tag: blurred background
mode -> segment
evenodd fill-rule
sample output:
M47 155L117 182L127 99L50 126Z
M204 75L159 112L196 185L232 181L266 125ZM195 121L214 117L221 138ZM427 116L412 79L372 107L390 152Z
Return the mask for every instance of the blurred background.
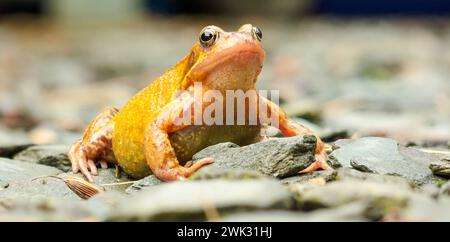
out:
M204 26L214 24L228 31L237 30L243 23L251 23L262 28L267 59L258 83L259 88L280 90L282 105L288 113L311 126L329 141L339 138L373 135L392 137L405 143L450 146L450 1L440 0L303 0L246 0L217 1L195 0L187 1L175 0L0 0L0 145L31 143L45 144L56 143L68 144L75 140L89 121L106 106L122 107L131 96L184 57L198 38L198 33Z

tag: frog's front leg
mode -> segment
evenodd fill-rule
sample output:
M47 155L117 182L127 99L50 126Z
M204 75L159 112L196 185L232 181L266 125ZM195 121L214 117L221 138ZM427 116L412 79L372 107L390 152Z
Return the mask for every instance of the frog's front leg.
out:
M311 134L315 135L317 139L317 142L315 158L315 162L300 172L301 173L306 173L315 171L319 169L333 169L326 163L327 157L325 146L326 145L318 136L314 134L312 130L298 123L293 120L288 118L284 111L277 105L272 102L261 96L259 105L266 105L266 110L272 115L278 116L279 123L278 123L280 131L286 136L293 136ZM259 110L265 110L260 108Z
M88 181L92 182L94 181L91 175L97 175L97 171L96 162L100 163L102 168L107 168L107 162L116 162L111 148L112 146L112 135L114 128L114 123L112 119L119 110L115 108L107 108L92 120L84 132L83 137L72 144L67 153L72 165L72 171L76 174L79 170L86 177Z
M205 158L198 161L194 164L191 162L187 162L186 166L181 166L178 161L174 150L169 139L169 134L193 124L192 119L187 120L190 122L181 122L182 117L192 110L194 103L193 97L189 94L185 93L185 94L177 98L167 105L163 109L155 120L147 126L144 136L144 151L147 163L154 174L160 179L164 181L183 180L202 167L213 162L213 158ZM189 146L188 142L184 145Z

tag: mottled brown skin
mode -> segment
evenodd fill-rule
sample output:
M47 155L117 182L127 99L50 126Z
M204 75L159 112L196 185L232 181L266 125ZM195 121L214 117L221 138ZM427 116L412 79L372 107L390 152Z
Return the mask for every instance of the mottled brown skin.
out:
M246 23L236 32L226 32L215 26L209 26L203 29L201 33L213 33L214 38L207 42L199 40L185 58L134 96L120 111L112 108L106 110L97 116L86 129L82 139L75 142L68 152L74 172L81 171L86 178L92 182L92 176L97 174L96 162L106 168L108 162L117 164L128 174L136 178L141 178L152 173L162 180L168 181L185 179L203 166L213 162L213 158L205 158L193 164L190 160L193 154L208 146L222 142L233 142L240 145L244 145L256 142L262 139L261 131L266 124L259 122L255 125L249 125L246 119L246 125L211 125L177 124L173 121L189 110L193 110L195 103L201 102L200 107L205 108L208 104L194 98L194 82L202 82L202 92L214 89L224 94L226 90L254 90L256 81L262 67L265 54L255 27ZM279 115L279 128L285 136L312 134L311 130L289 119L277 105L261 97L260 105L268 105L267 113ZM309 172L319 169L328 169L324 144L317 136L316 162L301 172ZM261 112L260 106L253 107L249 104L246 108L256 108L257 112Z

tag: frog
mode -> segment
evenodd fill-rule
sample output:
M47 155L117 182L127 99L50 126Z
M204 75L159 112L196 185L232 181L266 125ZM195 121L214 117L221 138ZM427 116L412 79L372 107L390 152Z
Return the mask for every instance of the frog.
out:
M211 156L193 162L192 157L195 153L209 146L224 142L231 142L241 146L259 142L268 138L262 131L269 126L264 123L250 124L247 119L243 124L220 125L189 122L179 122L181 117L195 108L205 109L207 102L195 95L196 90L195 85L201 83L200 91L217 90L220 94L230 90L256 91L256 82L262 69L266 54L262 44L262 29L250 24L244 24L236 32L226 32L221 28L213 25L207 26L201 30L198 38L188 54L179 62L132 97L120 110L113 107L106 108L89 123L82 136L71 145L67 153L72 165L72 172L76 173L80 171L88 181L94 182L93 176L98 175L98 167L104 169L112 164L119 168L134 179L139 179L152 174L161 180L166 182L186 179L201 168L215 161ZM290 118L286 114L278 105L267 98L259 95L257 107L265 106L265 112L274 115L278 118L277 127L284 136L314 135L317 140L314 161L299 173L307 173L322 169L332 169L327 163L326 144L312 130ZM225 115L236 111L226 109L219 114ZM256 108L256 112L263 112L261 108ZM187 117L192 120L195 115Z

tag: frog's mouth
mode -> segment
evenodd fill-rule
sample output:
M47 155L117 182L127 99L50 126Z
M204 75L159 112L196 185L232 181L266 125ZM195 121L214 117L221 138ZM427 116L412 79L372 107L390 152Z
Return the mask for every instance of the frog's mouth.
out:
M196 81L201 81L204 86L209 89L214 89L222 91L229 90L245 90L254 89L257 78L262 68L264 59L264 51L259 45L243 43L244 44L237 45L218 51L210 56L204 61L196 65L191 71L191 75L194 76Z

